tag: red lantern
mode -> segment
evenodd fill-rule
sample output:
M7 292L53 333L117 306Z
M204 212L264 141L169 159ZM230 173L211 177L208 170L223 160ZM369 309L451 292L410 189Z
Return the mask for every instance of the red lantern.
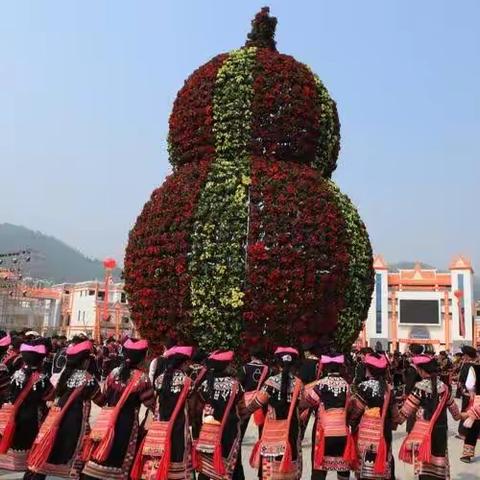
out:
M459 300L463 298L464 294L462 290L456 290L455 289L454 294L458 301Z
M103 264L105 269L113 269L116 267L117 263L115 259L109 257L109 258L104 259Z

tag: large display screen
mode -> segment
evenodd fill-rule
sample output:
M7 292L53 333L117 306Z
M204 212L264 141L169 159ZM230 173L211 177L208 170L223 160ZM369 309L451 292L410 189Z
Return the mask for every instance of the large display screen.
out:
M402 324L421 324L440 325L440 304L439 300L418 300L400 299L399 318L399 322Z

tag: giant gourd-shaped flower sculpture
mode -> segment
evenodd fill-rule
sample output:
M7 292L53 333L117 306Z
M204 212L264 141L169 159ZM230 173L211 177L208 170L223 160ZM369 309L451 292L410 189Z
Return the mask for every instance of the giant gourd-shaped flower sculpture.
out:
M270 17L268 8L263 8L252 22L252 30L244 47L215 57L192 74L178 93L170 119L169 151L173 172L150 197L130 234L125 261L125 285L134 321L142 335L155 344L172 335L180 341L191 341L206 349L245 347L260 342L266 345L330 339L339 349L348 350L358 335L369 306L373 285L372 252L367 232L354 206L330 179L336 165L340 142L339 122L335 103L319 78L305 65L277 51L274 36L276 18Z

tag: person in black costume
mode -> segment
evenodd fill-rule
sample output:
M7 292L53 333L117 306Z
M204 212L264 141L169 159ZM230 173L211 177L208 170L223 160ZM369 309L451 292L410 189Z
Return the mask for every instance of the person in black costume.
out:
M125 361L121 366L114 369L107 378L104 388L103 396L104 404L110 408L118 406L118 415L115 423L113 439L109 447L109 452L105 459L97 459L95 448L91 449L91 455L83 470L82 479L128 480L131 467L136 453L140 432L139 410L143 403L149 409L154 409L154 395L148 376L142 369L142 365L148 350L148 343L144 340L128 339L123 346ZM121 407L118 403L127 387L131 391Z
M244 364L239 375L239 379L245 392L246 397L255 395L255 393L262 385L268 377L271 369L265 364L265 352L263 348L254 346L250 350L250 361ZM266 407L263 408L256 411L254 417L255 422L258 428L258 438L261 438L266 411ZM241 428L242 432L241 440L243 441L251 417L243 420ZM261 478L261 471L259 468L258 475Z
M154 388L156 395L155 419L145 441L138 453L135 462L138 466L138 472L132 477L147 480L154 480L164 470L164 478L181 479L187 479L192 477L192 444L190 434L190 420L188 412L187 397L191 393L192 384L187 373L189 361L192 355L193 348L189 346L174 346L164 352L165 369L155 380ZM153 455L149 450L151 441L158 442L158 436L148 437L155 430L154 423L163 422L171 428L170 436L165 435L165 450L170 449L170 456L168 460L168 464L162 467L163 455Z
M224 428L221 437L221 447L225 473L221 474L216 468L213 454L197 449L197 454L199 458L199 464L197 468L199 480L204 480L208 478L216 480L226 479L241 480L245 478L242 464L240 460L241 447L241 413L245 411L245 407L243 395L243 388L231 369L229 368L234 356L233 351L217 351L212 353L207 361L208 372L205 379L198 388L197 393L203 405L203 423L222 423L225 416ZM227 412L230 401L232 397L231 410Z
M274 478L281 478L285 480L297 480L301 478L302 472L301 427L299 410L303 399L304 392L301 380L293 374L295 364L299 356L298 351L291 347L278 347L275 352L275 356L279 369L279 373L273 375L268 378L247 409L247 415L252 414L255 410L268 406L268 417L280 420L287 420L291 408L293 413L290 424L287 423L289 444L291 448L291 455L286 463L285 472L279 472L285 459L283 454L276 455L271 451L265 450L262 443L257 444L257 455L261 468L262 480L268 480ZM298 393L297 399L294 404L294 393Z
M89 420L92 400L101 403L101 395L99 385L95 378L87 372L92 348L91 342L80 337L75 337L67 350L67 362L54 391L54 410L49 411L49 417L55 414L58 422L58 430L50 428L46 434L35 440L27 462L28 470L24 476L24 480L43 480L48 475L77 479L83 467L82 450L84 445L85 435L89 427Z
M470 394L466 386L466 382L470 368L478 362L478 356L476 351L472 346L465 345L461 348L463 355L463 361L458 374L457 390L458 392L457 396L460 396L461 400L461 411L462 413L466 412L470 404ZM463 419L459 424L457 438L465 439L467 432L463 425Z
M11 435L4 435L0 444L0 468L15 471L25 471L27 467L26 460L40 427L40 420L45 409L45 402L54 389L48 378L42 370L42 363L47 353L41 339L22 344L20 351L24 366L13 374L8 396L10 402L14 407L14 430Z
M436 359L424 354L413 357L413 362L419 373L421 380L416 382L400 411L399 424L406 418L419 415L418 421L428 422L427 436L430 456L429 461L421 458L418 445L414 447L415 451L411 455L411 459L404 458L402 452L410 441L407 436L400 450L400 458L405 461L414 462L415 476L420 480L437 480L450 478L448 455L448 435L447 408L455 420L460 420L460 413L453 396L450 388L439 379L440 368Z
M462 400L468 398L468 402L462 402L462 407L466 406L462 410L463 413L473 406L480 404L480 365L477 354L474 348L469 346L464 346L462 349L465 355L469 357L470 361L464 364L465 366L464 370L465 378L462 383L463 391L463 395ZM467 424L462 420L462 430L465 438L462 456L460 460L466 463L470 463L475 454L475 450L480 431L480 420L476 419L471 424Z
M352 455L356 453L355 447L348 441L350 434L349 427L347 423L347 412L349 403L350 391L349 385L342 374L345 362L345 356L340 354L321 355L322 371L323 375L310 390L305 399L305 404L316 409L315 423L312 433L312 469L311 480L325 480L328 471L337 472L337 479L349 479L352 466L349 459L346 459L346 449L350 447Z
M417 344L409 344L409 360L408 365L405 369L404 376L404 398L407 398L413 389L416 383L421 380L421 378L417 370L412 363L410 359L414 356L423 354L424 349L423 345ZM415 423L415 416L410 416L412 417L408 417L406 424L406 429L407 433L410 433Z

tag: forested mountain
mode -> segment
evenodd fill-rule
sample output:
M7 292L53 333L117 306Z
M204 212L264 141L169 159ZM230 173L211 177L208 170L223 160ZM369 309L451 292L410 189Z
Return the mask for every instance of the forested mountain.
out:
M0 225L0 253L12 252L22 250L31 250L31 261L22 263L22 270L25 277L48 280L56 283L85 281L99 279L103 279L104 273L103 265L100 260L88 258L76 249L53 237L21 226L4 223ZM0 267L9 268L11 260L6 257ZM113 276L117 281L120 277L121 271L116 269Z

